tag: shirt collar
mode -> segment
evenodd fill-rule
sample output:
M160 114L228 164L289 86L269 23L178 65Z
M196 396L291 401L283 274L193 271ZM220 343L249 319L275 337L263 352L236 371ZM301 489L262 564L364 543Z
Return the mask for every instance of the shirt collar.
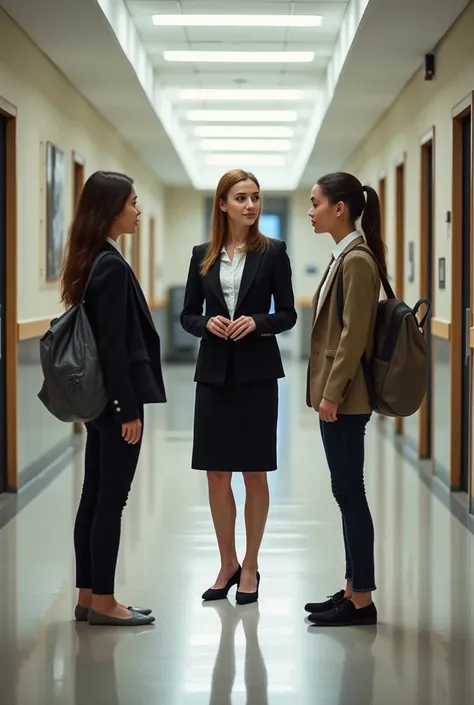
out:
M361 236L361 235L358 231L354 231L342 239L336 246L331 253L336 261L344 251L350 244Z
M111 238L110 239L109 237L105 240L110 244L121 254L120 248L117 242Z
M242 244L236 247L235 250L236 253L240 253L244 251L245 247L245 246L244 242ZM227 257L230 261L225 245L222 248L221 252L221 256Z

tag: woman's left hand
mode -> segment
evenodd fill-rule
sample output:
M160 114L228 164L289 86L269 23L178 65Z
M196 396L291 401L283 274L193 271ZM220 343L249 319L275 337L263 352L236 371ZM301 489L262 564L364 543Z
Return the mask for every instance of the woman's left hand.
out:
M320 404L319 409L319 413L321 421L329 422L333 422L337 421L337 413L338 405L324 398L323 398Z
M234 321L228 326L227 331L227 336L235 341L241 339L256 329L256 324L253 318L249 316L242 316Z

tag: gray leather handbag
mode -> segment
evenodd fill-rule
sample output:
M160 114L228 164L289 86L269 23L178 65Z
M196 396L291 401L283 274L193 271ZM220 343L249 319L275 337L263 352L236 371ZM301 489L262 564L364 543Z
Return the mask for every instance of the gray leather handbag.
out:
M62 422L89 422L100 416L107 406L108 399L104 384L103 374L96 342L84 306L84 299L94 271L100 260L109 253L101 251L93 263L84 290L83 297L80 304L71 307L62 315L51 322L49 329L40 340L40 359L44 377L44 381L38 397L51 414Z

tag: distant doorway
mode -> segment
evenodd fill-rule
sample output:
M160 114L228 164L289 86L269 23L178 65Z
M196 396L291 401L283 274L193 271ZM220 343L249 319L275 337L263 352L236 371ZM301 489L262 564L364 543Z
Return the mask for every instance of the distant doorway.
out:
M396 167L396 237L395 252L396 260L395 283L395 292L397 297L403 300L404 296L404 281L405 269L404 265L405 259L405 165L403 161ZM395 418L395 431L398 435L403 433L403 418Z
M421 236L420 240L421 260L421 278L420 293L422 297L434 303L434 287L433 282L434 260L434 131L433 136L421 145ZM429 316L425 332L430 353L430 365L428 387L426 396L420 410L419 456L424 459L432 458L433 393L433 375L431 321Z
M6 240L7 168L6 156L7 142L7 122L6 117L0 114L0 493L5 491L7 487L7 477L6 473L7 463L6 443L7 439L6 428L6 408L7 404L6 389L6 379L5 360L6 352L4 343L6 334L5 327L6 277Z

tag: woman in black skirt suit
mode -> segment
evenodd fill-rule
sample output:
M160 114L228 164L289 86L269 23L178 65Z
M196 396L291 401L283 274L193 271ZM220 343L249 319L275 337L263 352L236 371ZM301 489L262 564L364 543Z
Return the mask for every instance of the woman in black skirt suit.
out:
M195 375L196 391L192 468L207 471L210 505L220 553L221 567L215 584L203 594L203 600L224 599L232 585L237 585L237 603L242 604L257 601L259 588L258 555L269 509L269 495L266 472L277 469L276 436L278 405L278 378L285 376L275 335L294 327L297 318L291 279L291 269L284 242L270 239L260 233L258 224L261 211L260 188L254 174L235 169L222 176L215 195L211 242L193 247L181 320L183 329L201 339ZM245 518L247 542L246 554L241 567L237 558L235 542L236 506L231 486L232 472L243 472L246 488ZM276 312L269 313L272 294Z

